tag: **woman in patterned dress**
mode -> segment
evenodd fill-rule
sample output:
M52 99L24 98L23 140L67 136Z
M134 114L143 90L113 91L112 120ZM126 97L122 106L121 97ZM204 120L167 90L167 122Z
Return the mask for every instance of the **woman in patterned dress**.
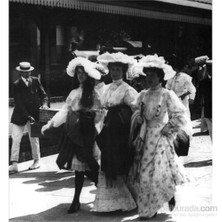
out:
M97 212L109 212L118 210L127 211L134 209L136 205L126 185L126 177L128 174L129 168L133 158L130 161L130 152L128 144L128 140L130 127L130 121L134 102L136 101L138 95L137 91L125 82L123 80L130 65L134 64L134 60L122 53L118 52L119 53L105 53L97 57L97 59L100 63L109 69L109 73L113 82L107 85L102 100L102 104L106 112L103 128L96 141L101 151L101 170L100 170L98 183L94 205L92 211Z
M80 208L80 202L79 200L84 181L84 174L94 181L96 185L98 178L98 173L99 167L96 156L97 153L94 146L96 133L95 126L99 119L101 105L99 95L95 88L95 80L99 80L101 76L98 70L94 69L94 64L85 58L77 57L69 62L67 69L67 74L74 78L74 82L78 84L70 93L67 98L65 103L62 108L47 124L42 127L42 134L52 127L58 127L64 123L65 125L64 130L59 143L60 151L57 161L59 168L71 169L75 171L75 192L73 200L68 212L69 213L76 213Z
M157 211L162 207L165 202L169 202L169 207L172 209L175 205L174 195L176 190L176 185L184 183L187 178L183 171L183 167L180 163L173 147L173 141L178 131L187 121L186 109L173 91L170 91L162 87L162 82L172 77L175 73L171 66L165 64L163 57L159 57L156 55L149 55L140 60L139 66L143 66L143 72L147 75L146 79L150 87L150 88L142 93L138 99L138 111L135 112L132 118L132 128L136 129L135 124L141 124L140 132L138 133L138 137L134 140L135 152L134 162L129 174L129 184L134 194L137 201L139 215L141 219L148 219L156 215Z

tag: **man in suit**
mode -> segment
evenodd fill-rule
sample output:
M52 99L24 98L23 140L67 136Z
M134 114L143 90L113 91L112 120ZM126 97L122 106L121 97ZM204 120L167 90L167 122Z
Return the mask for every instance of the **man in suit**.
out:
M202 80L200 81L196 96L194 103L194 108L197 109L198 109L199 106L201 106L201 132L203 132L208 131L212 141L212 60L207 60L206 63L206 77Z
M23 134L26 125L28 131L31 147L32 153L32 157L34 160L33 164L28 168L31 170L36 169L40 167L40 146L38 137L31 137L31 128L30 123L35 122L33 121L38 121L39 117L39 110L40 106L43 108L48 108L47 103L48 105L48 97L42 85L37 77L32 77L31 73L34 69L29 62L20 62L18 67L15 69L21 73L21 77L13 83L13 88L15 105L11 120L12 126L12 143L11 154L10 159L12 164L9 168L9 173L18 173L18 168L17 164L19 159L20 144Z

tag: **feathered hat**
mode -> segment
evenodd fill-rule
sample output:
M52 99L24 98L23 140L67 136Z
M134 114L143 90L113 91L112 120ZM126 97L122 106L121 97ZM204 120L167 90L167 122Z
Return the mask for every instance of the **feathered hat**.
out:
M158 68L163 70L164 74L164 80L167 80L173 77L176 73L170 65L166 64L166 63L165 59L161 56L160 57L156 54L154 55L149 55L145 56L137 63L132 67L132 69L135 73L137 72L142 75L147 75L143 72L143 68ZM138 71L135 71L136 70Z
M101 64L107 68L109 63L121 63L129 65L128 66L128 70L136 61L136 60L121 52L113 53L109 53L107 52L97 57L97 61Z

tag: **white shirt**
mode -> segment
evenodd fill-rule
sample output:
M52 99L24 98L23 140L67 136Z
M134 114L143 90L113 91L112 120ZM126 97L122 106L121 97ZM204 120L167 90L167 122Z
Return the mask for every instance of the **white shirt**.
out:
M30 83L31 81L29 77L27 79L23 77L21 77L23 81L26 85L27 86L29 85L29 81Z
M133 106L138 96L138 92L136 90L121 79L117 81L113 81L113 83L107 85L107 86L102 98L102 105L106 107L108 107L125 103L126 104L133 108Z

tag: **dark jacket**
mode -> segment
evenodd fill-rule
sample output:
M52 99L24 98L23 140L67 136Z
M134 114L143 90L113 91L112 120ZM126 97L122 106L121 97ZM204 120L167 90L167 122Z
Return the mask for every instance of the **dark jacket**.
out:
M199 82L199 86L196 93L196 97L195 98L193 107L194 107L197 111L198 107L202 106L204 109L204 117L207 118L212 118L212 79L208 77Z
M21 78L15 81L13 85L14 99L15 103L15 107L12 115L11 122L18 125L24 125L28 122L28 117L31 116L37 121L39 120L39 107L42 105L47 105L48 101L48 97L45 91L38 78L34 77L30 77L31 79L30 85L27 87L23 80Z
M127 175L131 164L132 163L132 159L129 147L129 134L130 130L131 118L132 113L130 107L126 105L117 105L109 108L106 118L104 122L104 126L102 130L98 136L96 140L99 147L101 151L101 169L105 174L107 178L116 179L118 175Z

